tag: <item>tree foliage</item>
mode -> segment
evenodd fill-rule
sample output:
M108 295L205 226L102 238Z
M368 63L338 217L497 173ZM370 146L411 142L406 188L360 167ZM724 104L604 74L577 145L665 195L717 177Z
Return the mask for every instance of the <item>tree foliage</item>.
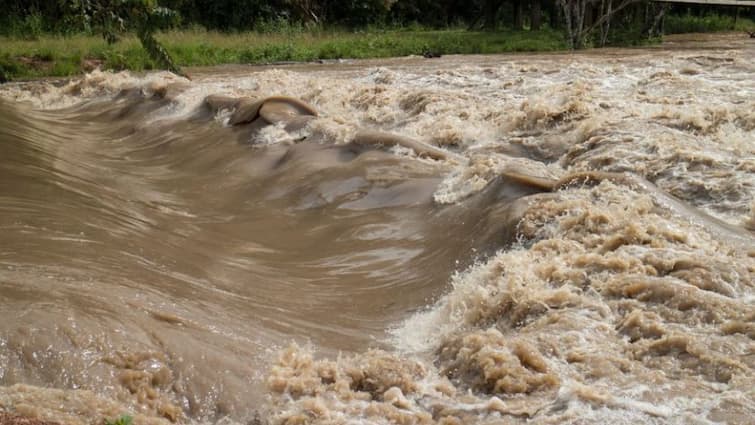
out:
M62 0L61 3L65 10L66 15L70 20L77 21L81 26L89 31L100 33L109 44L116 43L125 32L134 31L149 56L160 67L180 75L186 76L175 63L169 53L157 40L154 35L157 30L178 24L178 14L171 9L159 5L156 0Z

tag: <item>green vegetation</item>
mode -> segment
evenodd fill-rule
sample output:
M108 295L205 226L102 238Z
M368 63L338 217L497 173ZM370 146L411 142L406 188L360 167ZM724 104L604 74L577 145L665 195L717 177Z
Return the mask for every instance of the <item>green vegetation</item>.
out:
M162 68L180 75L184 75L165 48L155 39L154 34L157 30L175 25L178 20L178 14L173 10L160 6L156 0L71 0L62 2L63 15L66 20L88 31L94 31L101 34L108 44L115 44L121 37L123 33L130 30L134 32L152 61Z
M736 19L732 16L713 14L698 16L688 14L683 15L674 15L670 16L666 19L664 31L668 34L704 32L731 31L755 31L755 22L750 19L740 17Z
M348 58L373 58L408 55L430 55L560 50L570 48L641 45L658 41L664 33L733 29L755 30L755 8L726 8L702 5L673 5L643 0L360 0L0 0L0 83L10 79L73 75L98 67L115 70L168 69L180 74L180 66L213 65L231 63L251 64Z
M127 415L123 415L118 418L114 420L110 420L106 419L105 421L105 425L132 425L133 419L131 416Z
M317 31L282 33L223 33L196 29L171 31L157 34L157 39L168 49L179 66L203 66L229 63L256 64L295 61L311 61L320 59L371 58L428 54L477 54L530 51L553 51L567 48L560 32L549 30L530 32L503 31L491 32L456 30L434 31L429 30L352 32L342 31ZM127 69L139 71L153 69L153 64L135 36L124 37L120 42L110 45L99 37L78 35L69 37L42 35L36 41L0 38L3 51L0 55L0 67L11 79L50 76L69 76L100 66L104 69L122 70Z

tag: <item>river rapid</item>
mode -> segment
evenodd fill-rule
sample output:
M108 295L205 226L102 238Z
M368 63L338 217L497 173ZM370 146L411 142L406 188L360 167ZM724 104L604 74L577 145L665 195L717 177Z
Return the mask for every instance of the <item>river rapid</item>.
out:
M670 38L659 47L558 54L417 58L263 67L234 66L192 70L192 82L166 73L95 72L69 81L34 81L0 86L0 410L71 424L91 424L129 412L137 424L300 424L398 423L403 424L563 424L748 424L755 413L755 40L729 35Z

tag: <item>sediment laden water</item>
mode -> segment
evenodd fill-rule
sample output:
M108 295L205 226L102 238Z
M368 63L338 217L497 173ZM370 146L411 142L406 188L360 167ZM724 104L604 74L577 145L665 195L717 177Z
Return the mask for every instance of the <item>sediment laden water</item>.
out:
M233 67L197 70L193 82L160 73L139 76L96 72L72 81L22 83L0 89L0 409L69 424L92 423L130 411L140 423L496 423L748 423L755 411L755 44L729 35L701 41L674 40L657 49L600 51L595 53L394 60L271 68Z

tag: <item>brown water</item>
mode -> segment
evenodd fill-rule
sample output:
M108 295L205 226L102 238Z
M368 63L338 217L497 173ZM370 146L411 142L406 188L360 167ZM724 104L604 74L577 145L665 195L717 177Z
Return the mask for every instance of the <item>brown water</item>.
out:
M30 82L0 88L0 408L68 423L89 423L130 411L139 423L182 422L367 423L748 423L755 409L755 43L734 35L671 39L659 48L569 54L419 58L262 68L228 67L195 70L191 83L160 73L141 76L97 72L70 82ZM211 94L260 99L277 94L301 99L315 108L319 116L231 125L244 107L211 108L203 100ZM364 145L359 130L384 131L418 141L411 148ZM586 179L583 171L623 172Z

